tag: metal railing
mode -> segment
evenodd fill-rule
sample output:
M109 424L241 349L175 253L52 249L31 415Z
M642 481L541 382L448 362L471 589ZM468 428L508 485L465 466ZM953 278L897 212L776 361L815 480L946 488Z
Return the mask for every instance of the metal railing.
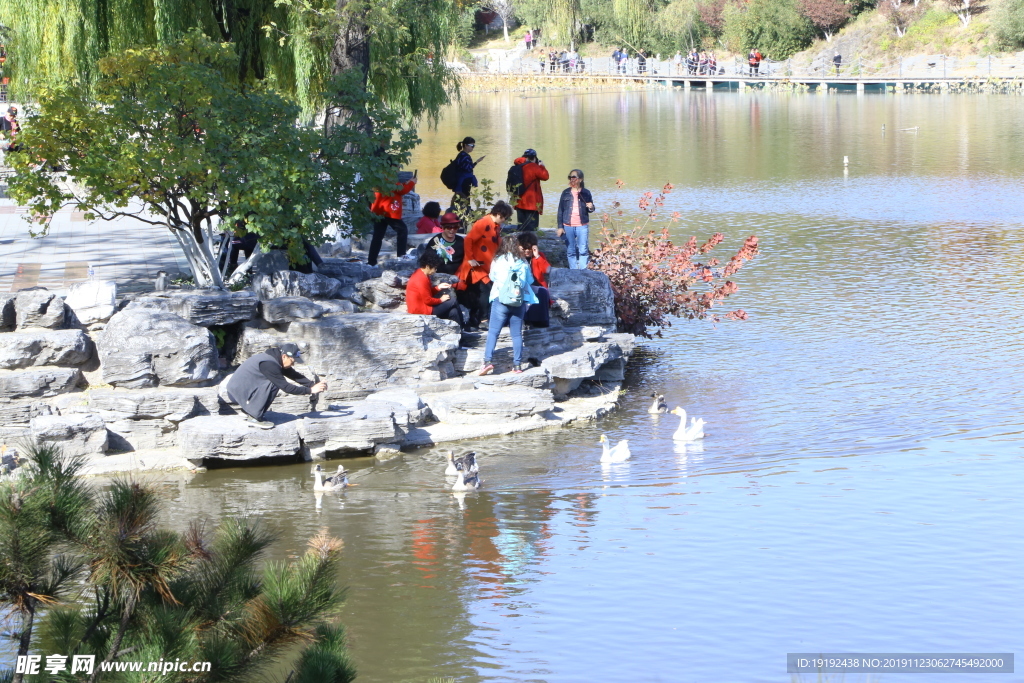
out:
M529 56L511 56L503 58L479 58L470 65L470 72L480 74L528 74L558 76L624 77L658 79L707 79L739 77L773 80L800 79L826 79L830 81L885 79L900 80L953 80L994 78L1005 79L1024 79L1024 57L1017 55L1005 57L954 57L943 55L925 55L886 61L855 58L843 62L837 69L829 55L805 62L762 60L755 75L745 59L735 58L726 63L718 60L716 73L701 72L699 68L690 69L685 61L678 65L670 60L649 58L642 64L634 57L618 64L609 57L590 57L554 62Z

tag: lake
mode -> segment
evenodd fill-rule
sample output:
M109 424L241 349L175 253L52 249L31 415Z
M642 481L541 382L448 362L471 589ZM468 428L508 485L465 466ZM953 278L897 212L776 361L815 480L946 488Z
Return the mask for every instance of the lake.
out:
M620 201L630 221L640 193L674 183L664 211L682 214L671 232L681 239L724 232L721 257L755 233L762 253L734 278L741 288L723 311L742 306L751 316L746 322L679 322L633 357L621 411L591 426L469 442L479 455L484 488L457 501L447 489L439 452L420 450L381 466L361 458L350 465L357 486L316 503L308 465L217 470L189 479L166 478L173 523L258 509L282 536L274 556L292 557L321 526L345 540L342 582L350 588L343 616L363 683L388 683L450 677L458 681L923 681L931 678L904 674L793 677L785 672L787 652L869 652L886 653L1011 652L1024 641L1022 594L1024 449L1022 302L1024 195L1024 119L1017 96L820 95L653 90L587 93L551 92L469 95L447 111L435 130L423 129L415 158L423 201L449 198L436 178L464 134L477 138L478 171L503 189L507 166L528 147L536 148L552 174L544 190L550 210L573 167L583 169L600 212ZM683 447L672 442L677 416L646 414L654 391L707 421L704 443ZM604 469L599 462L599 434L631 441L633 461ZM1024 681L1024 673L957 675L956 681Z

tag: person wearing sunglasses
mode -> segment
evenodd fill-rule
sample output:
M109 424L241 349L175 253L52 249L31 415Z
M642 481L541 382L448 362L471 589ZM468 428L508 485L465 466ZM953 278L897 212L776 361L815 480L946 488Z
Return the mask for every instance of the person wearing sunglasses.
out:
M456 234L461 222L459 216L452 212L447 212L440 218L441 232L437 234L426 243L425 250L436 252L443 262L438 268L438 272L453 275L457 273L465 258L465 248L463 236Z
M563 190L559 202L557 218L557 234L567 242L567 257L570 269L586 269L589 261L589 214L595 211L592 195L584 186L584 173L578 169L573 169L568 175L569 187Z

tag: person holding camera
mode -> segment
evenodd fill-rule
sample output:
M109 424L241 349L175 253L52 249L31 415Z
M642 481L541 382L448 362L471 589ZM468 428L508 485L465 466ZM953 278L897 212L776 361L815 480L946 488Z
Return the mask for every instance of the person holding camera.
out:
M521 158L515 159L514 164L519 167L522 175L521 187L515 205L517 221L521 231L536 231L539 224L539 218L543 211L543 195L541 187L541 181L547 181L550 176L542 161L537 158L537 153L533 148L525 150Z

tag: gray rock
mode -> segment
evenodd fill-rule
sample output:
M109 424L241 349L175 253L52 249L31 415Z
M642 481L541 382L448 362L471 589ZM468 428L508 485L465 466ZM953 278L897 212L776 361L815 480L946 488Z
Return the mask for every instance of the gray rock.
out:
M172 448L177 445L177 424L166 420L125 420L105 421L108 433L108 450L122 452Z
M389 271L407 279L417 269L417 258L410 254L400 258L394 258L386 260L381 263L383 270L381 277L387 281Z
M218 355L214 337L209 330L193 324L174 314L146 308L129 308L114 315L98 337L97 344L104 381L115 386L127 388L143 388L161 385L182 386L208 381L216 376L218 364Z
M0 399L16 399L40 397L49 397L72 391L81 379L81 373L75 368L43 367L33 367L28 369L8 371L0 370Z
M207 327L217 325L225 325L250 320L256 317L258 299L254 293L246 290L235 292L216 290L171 290L164 292L157 292L136 298L125 310L143 308L152 309L174 314L196 325Z
M558 268L568 268L567 249L565 243L551 231L544 230L538 232L538 247L552 266Z
M377 444L399 442L403 436L396 423L394 409L389 405L381 403L368 403L360 402L350 407L342 406L338 410L326 411L314 416L303 417L299 424L299 434L314 459L329 451L357 450L361 451L372 450Z
M33 418L30 423L32 437L38 445L59 445L66 455L87 455L102 454L108 447L108 438L106 425L99 416L92 414L77 414L65 416L41 416Z
M54 329L59 329L64 326L65 314L63 299L42 288L19 290L15 300L16 326L19 330L24 328L35 327Z
M523 361L539 362L547 357L575 349L583 343L579 328L554 326L548 328L523 330ZM486 339L485 332L474 340L466 338L466 348L461 348L453 354L454 369L459 372L471 372L481 369ZM507 326L500 332L492 362L500 373L512 368L512 340Z
M77 366L86 362L91 354L90 340L82 330L50 330L42 328L30 329L0 335L0 369L16 369L34 366Z
M193 418L180 423L177 435L178 447L183 457L193 461L214 458L237 460L247 460L268 457L288 457L296 455L300 449L298 430L299 421L274 413L268 413L265 419L276 422L272 429L262 429L251 424L240 416L206 416Z
M584 379L594 379L610 381L624 379L625 363L633 348L633 335L614 334L609 341L599 342L589 342L574 350L546 358L541 364L555 381L555 395L561 397L576 389Z
M288 271L290 263L287 254L284 250L276 249L265 251L252 255L253 263L251 270L254 277L258 275L268 275L280 271Z
M388 310L397 308L405 303L405 287L408 282L408 277L399 276L395 271L386 270L380 278L364 281L358 284L359 292L366 301L373 305L374 310Z
M113 315L116 309L117 287L115 282L111 280L91 280L72 284L64 303L82 325L89 325L106 321Z
M146 420L164 419L170 422L178 422L201 415L217 414L219 409L216 387L198 388L161 387L148 389L93 389L86 393L89 410L99 414L108 421L117 419Z
M371 266L362 262L350 262L346 259L324 258L324 263L317 267L318 272L327 276L338 280L344 283L352 284L379 277L382 272L382 268L378 266Z
M260 300L264 301L283 297L305 297L311 299L332 299L337 297L343 284L341 281L319 273L305 274L289 270L284 270L265 275L258 275L254 277L253 288Z
M365 398L364 402L368 404L373 403L382 403L395 408L396 415L400 412L404 413L404 419L395 419L402 425L409 424L416 426L422 425L431 415L430 409L420 396L413 389L401 388L388 389L371 394Z
M357 306L364 306L366 301L355 285L344 285L341 289L338 294L339 297L352 303Z
M608 277L603 273L591 270L572 270L553 267L550 274L550 293L552 297L566 301L569 308L568 316L562 321L565 326L607 326L616 324L614 305L614 297Z
M41 401L29 399L20 401L0 401L0 412L3 416L2 423L5 427L18 426L28 426L32 418L54 414L50 405Z
M319 303L324 307L325 315L344 314L349 314L358 312L358 307L352 301L341 299L334 299L332 300L324 300Z
M478 390L462 392L448 392L429 395L425 398L435 416L442 422L452 424L470 424L495 421L507 421L542 413L554 408L554 398L550 391L521 387L514 387L501 390Z
M301 319L313 319L321 317L326 311L325 307L305 297L281 297L260 302L261 317L269 323L274 324L279 324Z
M470 377L474 382L475 388L480 389L520 386L537 389L549 389L553 386L552 379L543 367L532 367L519 374L513 373L492 374L480 377Z
M15 302L17 293L0 293L0 332L5 332L14 329L16 322L16 315Z
M431 316L363 313L356 315L327 316L313 321L297 321L290 324L286 334L273 329L245 328L238 347L237 362L286 341L291 341L299 345L307 364L295 367L308 376L307 368L313 370L329 384L322 402L342 398L357 398L388 387L436 381L448 378L441 370L449 356L458 346L461 333L456 323Z

